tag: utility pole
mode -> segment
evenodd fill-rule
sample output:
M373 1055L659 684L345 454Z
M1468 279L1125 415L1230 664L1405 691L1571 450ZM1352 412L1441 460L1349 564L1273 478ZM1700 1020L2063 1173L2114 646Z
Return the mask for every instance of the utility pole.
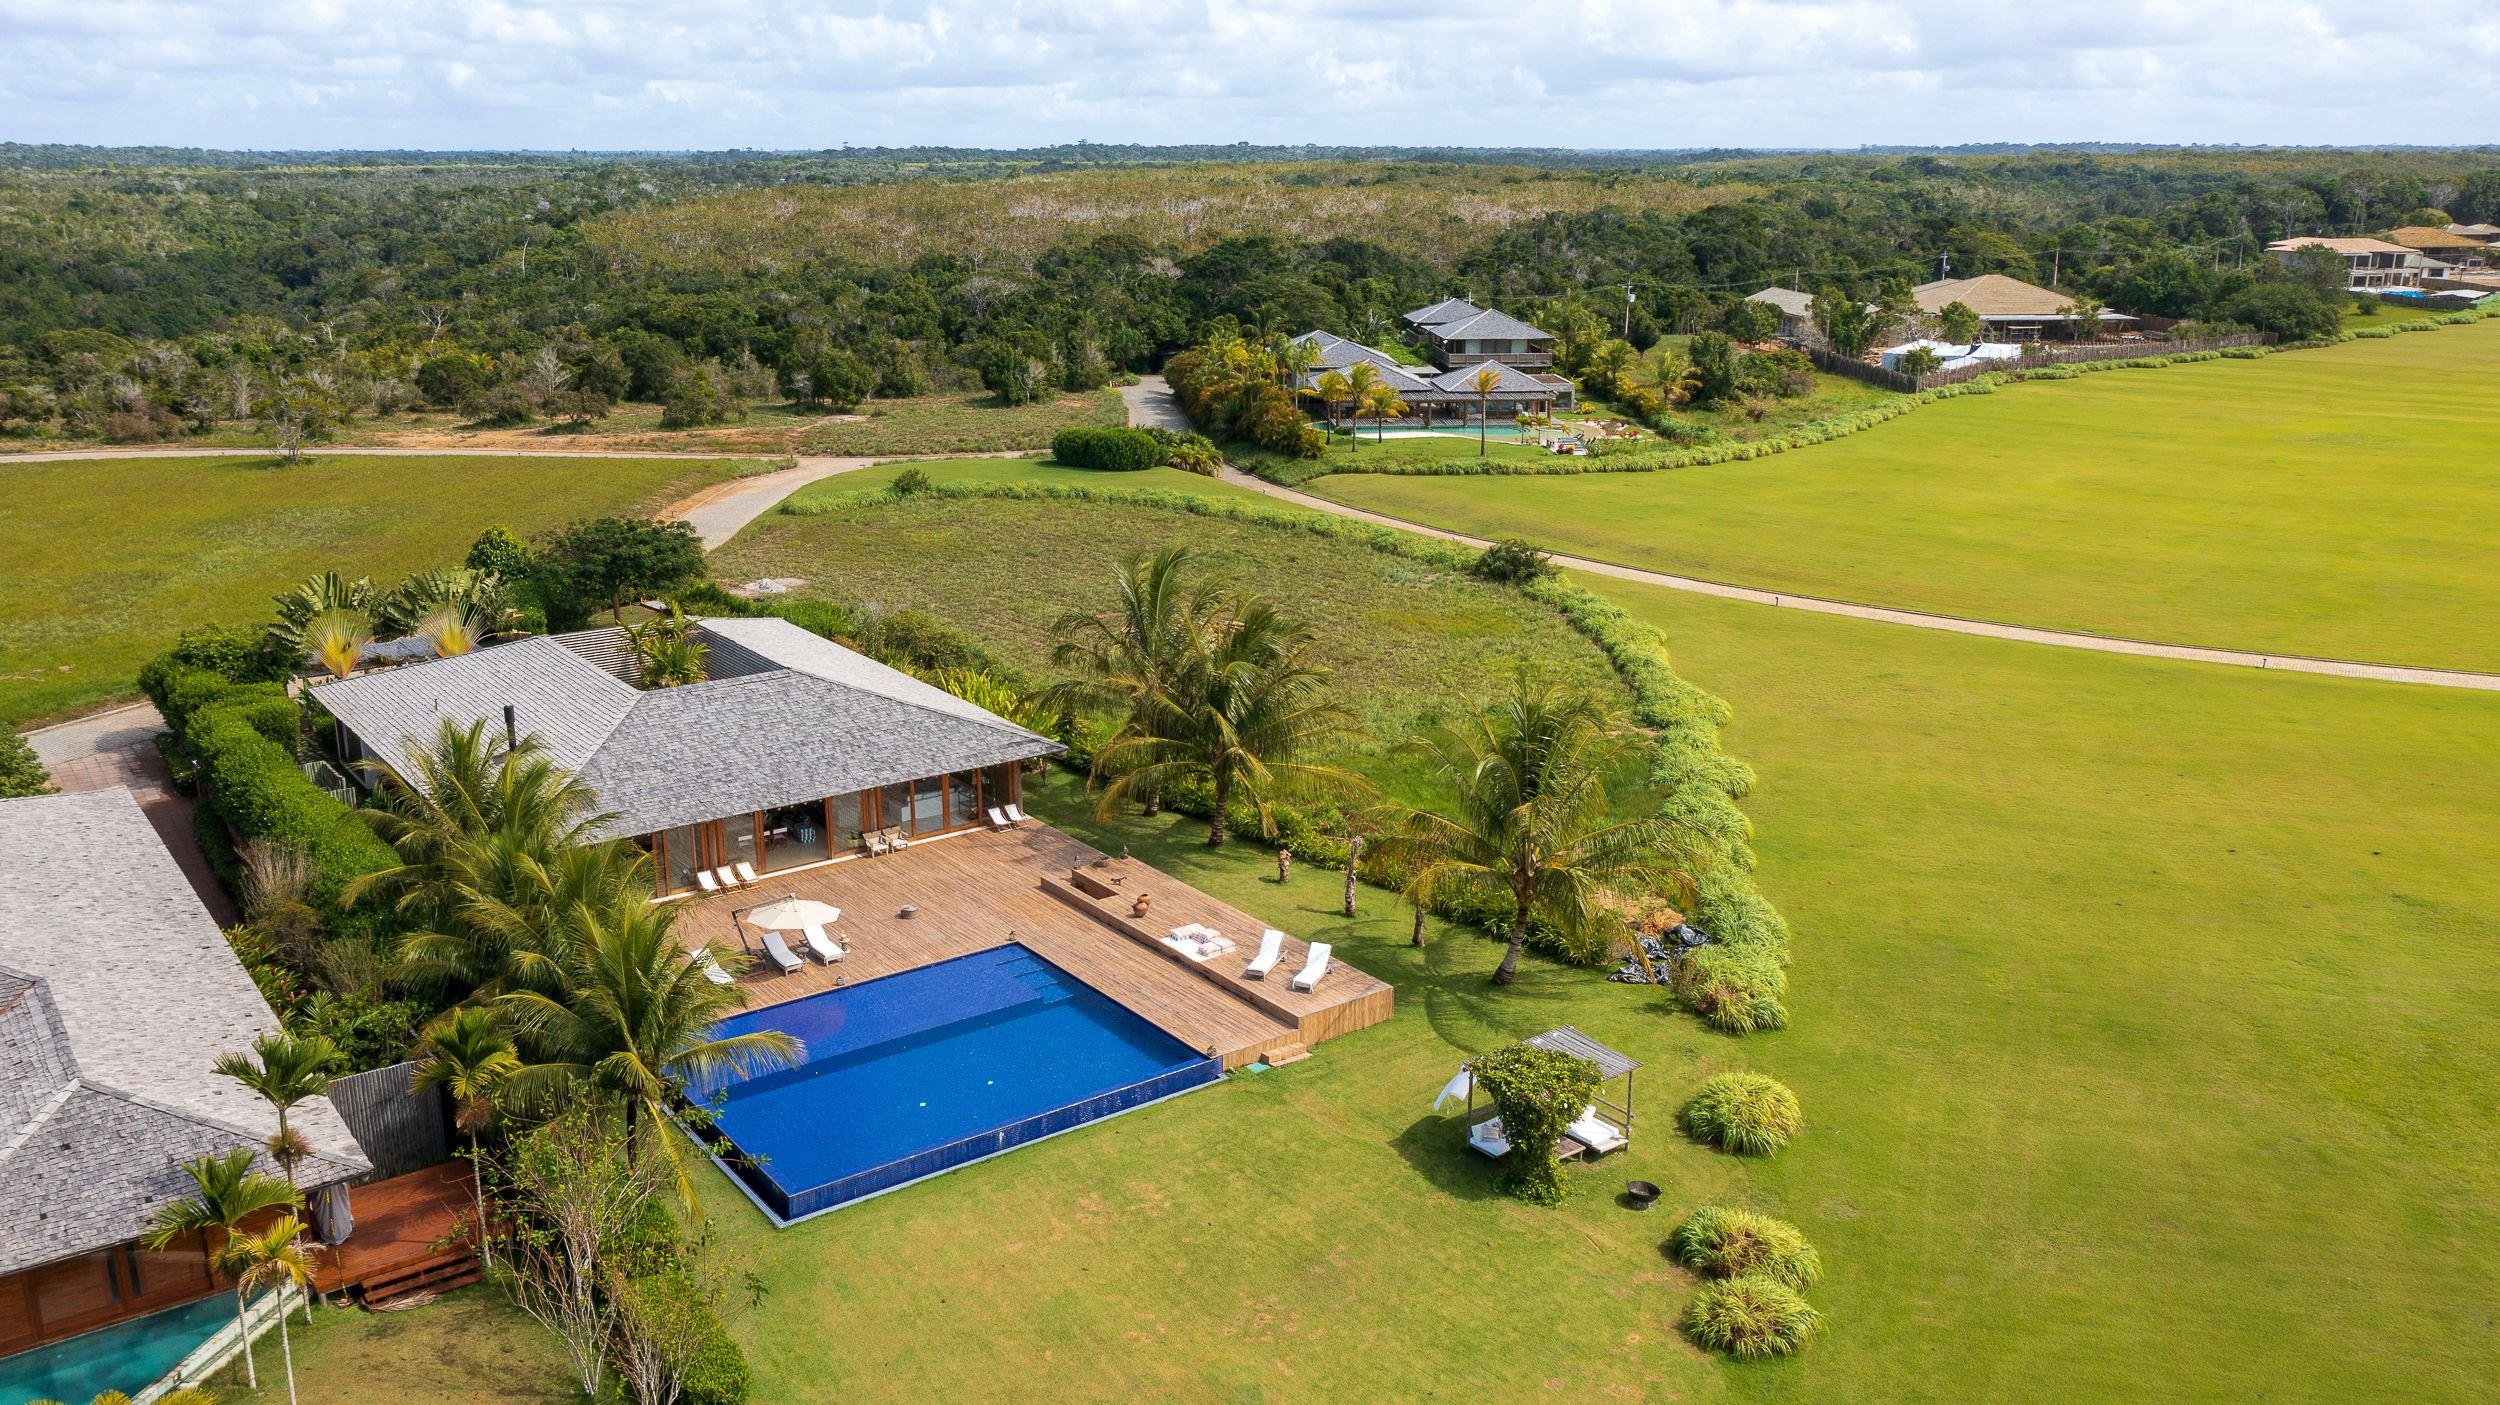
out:
M1626 296L1623 326L1623 339L1628 341L1630 333L1630 325L1635 297L1634 285L1628 283L1623 285Z
M1949 277L1950 271L1949 252L1940 252L1937 257L1938 271L1937 277L1938 281L1943 281Z

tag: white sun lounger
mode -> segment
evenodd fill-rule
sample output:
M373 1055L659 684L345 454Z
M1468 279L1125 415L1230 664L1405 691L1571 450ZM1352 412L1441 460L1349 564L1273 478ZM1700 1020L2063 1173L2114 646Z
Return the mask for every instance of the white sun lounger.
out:
M1011 824L1019 825L1026 821L1027 817L1016 804L1009 804L1002 807L1003 812Z
M701 868L695 872L695 880L700 890L707 893L717 892L721 890L720 885L711 870Z
M808 925L801 928L805 945L819 960L828 965L841 961L846 954L846 949L829 938L821 925Z
M727 986L735 984L735 977L720 965L707 947L698 951L695 956L695 964L707 980L717 985Z
M791 951L778 932L768 931L763 934L763 943L770 959L785 974L795 972L803 966L803 962Z
M1628 1144L1628 1136L1599 1115L1593 1104L1584 1109L1581 1117L1566 1127L1565 1134L1585 1145L1591 1154L1603 1154L1620 1148Z
M1511 1148L1501 1118L1497 1116L1475 1124L1469 1129L1468 1144L1477 1151L1497 1159L1507 1155Z
M762 880L750 861L739 861L735 866L736 873L742 884L751 885L758 883Z
M1330 943L1314 943L1309 946L1308 958L1302 969L1293 978L1291 984L1292 989L1305 992L1312 991L1325 975L1329 967L1332 948Z
M713 871L713 876L723 890L733 890L743 885L735 869L729 866L723 866Z
M1263 934L1257 955L1249 962L1244 971L1245 978L1263 979L1274 969L1281 959L1284 934L1276 929L1266 929Z
M987 811L987 818L992 828L999 829L1010 827L1011 822L1006 818L1003 808L999 807L989 807Z

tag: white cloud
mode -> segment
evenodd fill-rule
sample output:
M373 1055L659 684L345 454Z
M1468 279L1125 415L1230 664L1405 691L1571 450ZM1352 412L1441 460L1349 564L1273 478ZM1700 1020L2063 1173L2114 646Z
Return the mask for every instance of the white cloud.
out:
M2392 24L2385 13L2300 0L2029 0L1997 5L1899 0L1357 0L1317 7L1261 0L715 0L701 6L613 0L0 0L0 139L266 147L354 146L660 148L928 143L1015 146L1070 140L1597 146L1772 146L2085 140L2334 143L2459 141L2500 94L2500 0L2459 0Z

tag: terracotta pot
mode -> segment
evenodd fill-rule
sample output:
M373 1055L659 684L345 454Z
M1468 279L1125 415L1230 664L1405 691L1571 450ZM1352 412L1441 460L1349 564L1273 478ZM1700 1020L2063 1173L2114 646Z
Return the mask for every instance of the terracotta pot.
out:
M1150 894L1140 893L1133 903L1130 915L1135 918L1143 918L1148 914L1150 903Z

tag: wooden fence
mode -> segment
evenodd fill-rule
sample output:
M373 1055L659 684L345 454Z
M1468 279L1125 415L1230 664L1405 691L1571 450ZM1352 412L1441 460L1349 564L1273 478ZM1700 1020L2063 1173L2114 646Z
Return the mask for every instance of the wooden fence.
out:
M329 1097L374 1166L377 1178L387 1178L448 1161L451 1154L449 1111L441 1088L430 1088L421 1094L409 1091L416 1063L406 1062L333 1080Z
M1824 346L1807 345L1806 352L1817 368L1904 394L1971 381L1994 372L2031 370L2051 366L2263 345L2275 340L2271 334L2253 333L2187 341L2154 341L2061 345L2031 342L2020 360L1987 362L1915 377L1858 359L1844 357Z

